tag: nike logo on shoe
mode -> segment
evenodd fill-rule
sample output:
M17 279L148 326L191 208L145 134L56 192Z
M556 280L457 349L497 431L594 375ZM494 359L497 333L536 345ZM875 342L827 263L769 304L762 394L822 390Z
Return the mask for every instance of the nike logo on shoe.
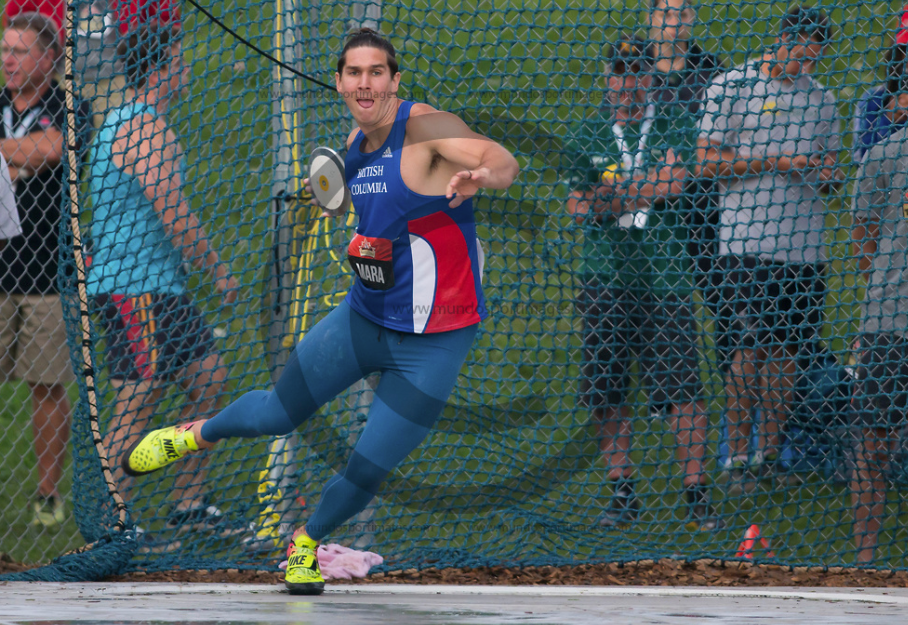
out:
M288 563L288 567L295 566L307 566L306 559L312 556L308 555L294 555L289 558Z
M163 449L168 459L178 459L180 456L174 448L173 441L169 439L165 439L162 443Z

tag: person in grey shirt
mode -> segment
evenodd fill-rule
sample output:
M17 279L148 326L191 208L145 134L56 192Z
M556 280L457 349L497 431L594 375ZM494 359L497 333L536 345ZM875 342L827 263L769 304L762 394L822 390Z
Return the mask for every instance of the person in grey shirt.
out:
M7 240L22 234L21 224L16 203L14 188L12 183L8 164L5 158L0 153L0 250L5 245Z
M852 461L852 501L854 508L854 534L858 564L872 563L886 498L886 475L890 462L905 436L908 412L908 194L908 129L903 129L876 145L867 153L856 175L852 210L854 223L852 237L860 271L867 277L866 295L861 307L860 338L855 346L857 365L853 438L849 450Z
M825 200L821 195L841 185L843 176L837 165L841 130L832 93L810 77L832 34L827 16L817 8L795 7L782 18L781 31L772 49L716 78L707 90L704 114L699 125L698 154L702 176L716 178L720 185L720 242L723 312L717 320L730 319L727 340L732 355L722 355L726 369L726 410L729 433L729 455L723 467L725 477L730 479L729 493L753 487L755 475L769 467L777 455L780 428L786 418L795 380L795 357L804 345L813 343L819 332L825 286L822 279L824 255L823 240ZM759 409L762 415L758 449L749 450L751 409Z

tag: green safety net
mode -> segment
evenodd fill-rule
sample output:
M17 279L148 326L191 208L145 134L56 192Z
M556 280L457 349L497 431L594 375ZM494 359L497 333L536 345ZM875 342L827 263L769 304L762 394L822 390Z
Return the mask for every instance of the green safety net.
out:
M376 379L358 382L289 437L232 441L150 477L127 478L116 468L127 441L146 430L210 415L246 391L270 388L296 342L344 297L354 278L345 257L357 217L323 218L301 189L312 149L324 145L342 152L353 121L339 96L299 76L305 74L330 84L347 33L367 24L395 44L402 72L400 95L453 113L515 154L522 168L517 182L505 191L482 190L475 200L476 230L484 251L483 287L489 310L453 393L426 442L394 471L370 506L326 539L383 555L384 569L622 562L660 558L746 560L794 565L904 567L903 451L899 362L882 370L874 336L889 335L897 355L905 325L898 284L906 265L898 146L871 150L861 171L855 149L885 123L873 116L874 90L887 85L887 59L898 32L901 7L895 3L824 3L786 26L787 2L695 4L693 14L637 3L583 1L434 3L424 0L368 2L231 1L182 5L182 47L190 72L186 94L170 105L157 149L164 161L183 155L182 194L239 287L237 302L227 303L210 276L188 260L175 277L186 284L185 315L196 306L213 338L208 352L151 384L117 381L113 327L97 297L80 290L83 264L104 257L103 240L131 236L94 204L92 150L79 170L62 227L66 308L72 359L81 380L72 437L75 515L89 548L30 573L31 579L91 578L114 571L277 567L291 532L315 510L325 481L343 468L366 421ZM692 44L720 63L682 103L660 103L623 129L630 169L616 146L609 71L649 92L684 89L690 67L648 67L629 44L607 65L611 44L634 33L650 39L656 22L690 27ZM78 0L70 6L77 27L69 33L73 91L92 101L97 125L126 98L123 57L114 50L128 40L94 3ZM719 168L718 183L696 179L698 137L753 163L784 152L805 158L743 174ZM814 50L778 44L820 32L826 18L830 39L812 73L785 80L774 74L781 58ZM570 194L594 194L609 208L637 173L636 194L653 196L596 219L569 215ZM861 270L850 243L855 215L880 225L876 270ZM144 293L126 293L139 331L165 313L154 305L171 276L149 275ZM164 357L134 335L130 344L148 366L166 367ZM855 183L875 198L853 213ZM867 280L877 280L877 305L864 303ZM754 524L768 543L744 540ZM135 233L135 254L154 247ZM638 135L652 137L636 162ZM895 77L895 110L905 67Z

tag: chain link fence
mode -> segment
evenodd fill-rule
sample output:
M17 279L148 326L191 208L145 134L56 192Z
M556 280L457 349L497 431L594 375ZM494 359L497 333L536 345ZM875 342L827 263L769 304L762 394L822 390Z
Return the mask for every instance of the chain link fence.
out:
M32 564L129 531L133 567L264 567L273 564L288 532L317 506L323 481L343 468L364 427L376 380L357 384L291 437L232 443L198 461L147 479L131 480L115 470L120 453L144 430L214 412L249 390L267 387L279 374L294 344L344 298L355 277L343 259L356 217L326 221L301 190L309 153L319 144L341 149L352 122L341 99L302 80L300 72L331 82L336 57L351 28L375 25L397 46L406 76L400 95L458 113L474 129L502 143L519 158L523 174L512 190L476 196L477 233L486 256L482 281L490 311L452 397L424 446L395 471L381 495L334 538L387 553L391 567L683 557L752 557L742 546L755 524L773 545L758 557L792 564L904 566L903 445L899 419L879 424L859 411L885 415L904 398L901 371L868 373L880 360L900 362L900 345L856 343L880 332L861 319L903 319L901 294L887 291L886 279L898 285L905 265L898 201L901 144L873 150L908 121L906 36L899 4L850 2L799 8L781 2L692 5L676 0L621 4L573 0L552 4L477 1L456 9L439 2L227 2L209 6L155 4L157 26L182 21L181 51L171 58L133 38L149 19L131 3L73 2L72 69L74 99L67 108L60 83L62 38L51 21L11 16L3 32L2 145L24 234L10 237L0 255L0 497L0 552ZM116 168L125 171L104 122L136 106L133 58L187 87L161 119L154 149L206 232L219 264L193 255L160 259L146 223L109 212ZM188 324L204 345L181 373L156 387L155 323ZM108 257L113 244L133 246L155 284L135 293L96 285L129 263ZM863 221L897 226L883 248L851 248ZM83 299L75 252L83 256L96 290ZM81 238L60 218L73 205L81 213ZM170 302L166 282L180 284L179 303ZM69 193L74 162L79 190ZM616 115L638 116L622 126Z
M2 154L15 206L3 206L17 215L21 231L1 242L0 256L0 387L3 434L0 438L0 488L3 518L0 533L0 550L18 561L41 562L83 543L74 521L70 494L73 475L67 460L72 407L77 398L57 278L60 257L59 230L65 191L65 149L66 105L61 73L64 39L61 31L62 9L54 16L37 15L11 2L6 15L2 46L4 88L0 97ZM90 114L87 103L79 105L80 127L76 149L83 154L89 139Z

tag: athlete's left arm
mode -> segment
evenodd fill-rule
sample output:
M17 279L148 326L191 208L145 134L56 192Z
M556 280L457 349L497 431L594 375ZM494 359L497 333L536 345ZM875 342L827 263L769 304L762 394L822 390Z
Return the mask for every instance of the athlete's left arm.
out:
M448 206L455 208L482 188L505 189L513 183L519 171L519 166L514 156L500 144L471 130L459 117L450 113L438 111L427 105L416 104L411 111L411 119L417 123L407 124L411 141L425 144L430 151L461 169L452 177L447 186L446 197L452 199Z

